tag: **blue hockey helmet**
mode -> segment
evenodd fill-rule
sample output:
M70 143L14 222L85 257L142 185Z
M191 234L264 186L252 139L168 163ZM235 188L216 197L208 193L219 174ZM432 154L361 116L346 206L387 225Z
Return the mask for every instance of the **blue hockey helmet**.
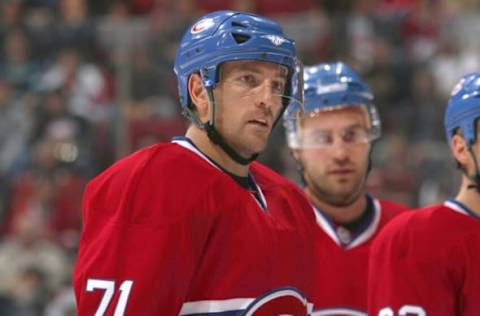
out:
M476 141L476 127L475 125L478 118L480 118L480 72L473 72L463 76L453 89L446 110L444 120L445 128L447 139L450 145L452 137L457 129L460 129L467 143L471 145Z
M287 135L287 142L290 148L302 148L303 146L298 134L298 120L303 117L319 115L324 111L353 106L360 106L364 108L367 115L369 124L368 141L372 141L378 139L381 135L381 125L377 110L373 103L373 95L367 85L354 70L347 65L341 62L324 63L304 68L304 100L303 109L299 107L294 107L288 108L284 115L284 123Z
M251 60L269 62L287 67L289 74L285 94L297 102L303 102L302 77L303 68L297 58L293 40L285 37L281 28L276 22L253 14L233 11L218 11L206 15L195 22L184 35L177 52L174 68L178 81L178 87L181 105L185 113L185 108L189 107L191 102L188 92L188 80L191 74L197 73L201 75L204 86L208 89L214 89L219 80L219 67L222 63L230 61Z

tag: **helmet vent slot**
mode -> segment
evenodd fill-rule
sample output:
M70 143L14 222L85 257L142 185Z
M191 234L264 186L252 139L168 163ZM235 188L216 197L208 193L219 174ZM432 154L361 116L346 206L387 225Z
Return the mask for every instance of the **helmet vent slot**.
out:
M232 35L237 44L241 44L246 42L252 38L248 35L235 33L232 33Z
M234 27L247 28L247 26L239 22L233 21L232 20L231 26Z

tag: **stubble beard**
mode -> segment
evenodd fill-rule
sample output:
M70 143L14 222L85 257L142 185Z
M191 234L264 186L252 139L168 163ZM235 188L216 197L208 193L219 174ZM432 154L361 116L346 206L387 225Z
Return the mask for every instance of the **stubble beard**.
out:
M339 190L334 190L324 187L329 184L325 181L313 181L310 177L307 181L307 185L312 191L316 198L323 202L336 207L346 207L354 203L363 193L365 188L366 176L364 173L361 177L355 179L355 184L352 189L346 192L336 192Z
M258 154L262 152L268 147L268 142L271 132L270 130L268 133L262 135L261 133L257 134L254 132L248 131L249 135L246 135L247 131L241 130L237 132L235 141L232 144L236 150L244 156L249 157L253 155Z

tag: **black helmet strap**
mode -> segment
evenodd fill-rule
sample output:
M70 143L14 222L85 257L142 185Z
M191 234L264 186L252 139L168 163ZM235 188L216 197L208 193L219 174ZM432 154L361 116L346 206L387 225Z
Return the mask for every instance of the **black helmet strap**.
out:
M474 164L475 172L473 176L468 175L466 171L462 168L462 169L466 175L472 182L472 183L468 185L467 189L475 189L479 194L480 192L480 172L477 158L474 152L471 144L469 143L467 147L474 162Z
M212 108L210 120L208 122L201 125L201 128L205 130L210 140L215 144L221 147L224 152L232 159L238 163L242 165L247 165L257 159L259 153L254 154L248 158L243 157L225 141L224 137L216 130L215 125L215 119L216 105L213 94L213 88L206 88L208 95Z

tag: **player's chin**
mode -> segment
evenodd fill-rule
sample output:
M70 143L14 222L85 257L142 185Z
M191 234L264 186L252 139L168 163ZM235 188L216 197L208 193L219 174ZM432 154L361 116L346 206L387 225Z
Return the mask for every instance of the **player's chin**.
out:
M335 197L332 197L330 202L329 204L339 207L345 207L350 205L356 200L357 196L358 195L349 194L351 195L339 195Z
M348 201L348 197L356 195L357 190L358 186L353 183L349 182L350 183L341 183L343 184L336 183L336 184L332 186L331 192L333 196L341 197L341 199L347 199Z
M264 145L260 144L249 144L246 146L242 146L242 149L239 151L243 157L250 157L253 155L259 154L263 152L266 148L266 142Z
M336 192L336 196L341 200L347 205L348 205L353 201L359 196L363 190L363 187L359 186L358 182L347 186L340 187Z
M270 130L265 130L267 129L263 130L258 130L253 132L250 136L251 141L254 143L258 143L264 145L262 146L266 146L267 143L271 133L270 134Z

